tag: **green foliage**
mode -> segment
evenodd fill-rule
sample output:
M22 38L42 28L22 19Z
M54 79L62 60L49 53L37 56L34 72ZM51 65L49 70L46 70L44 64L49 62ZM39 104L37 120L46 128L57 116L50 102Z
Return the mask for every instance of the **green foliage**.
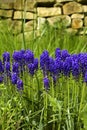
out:
M15 86L12 86L12 84L7 85L7 86L3 84L0 84L0 130L21 130L19 129L26 130L79 130L87 130L87 93L87 89L86 87L81 81L77 82L71 78L69 80L65 79L65 77L60 78L60 80L57 84L56 88L54 87L52 83L51 82L51 87L50 91L45 91L44 88L42 80L43 79L42 74L43 73L39 72L33 78L26 74L25 73L24 84L24 88L23 93L18 92ZM36 57L39 57L43 50L48 50L51 55L54 56L54 52L55 48L66 49L71 53L87 52L87 38L85 35L81 36L73 34L66 33L66 28L62 26L58 26L58 28L56 28L52 27L47 24L45 24L40 32L40 34L38 37L30 39L29 39L28 43L26 40L26 48L31 50L34 51ZM18 42L17 37L12 35L12 30L9 30L5 23L0 30L0 54L1 56L4 51L8 51L12 54L14 50L18 50L21 49L22 45Z

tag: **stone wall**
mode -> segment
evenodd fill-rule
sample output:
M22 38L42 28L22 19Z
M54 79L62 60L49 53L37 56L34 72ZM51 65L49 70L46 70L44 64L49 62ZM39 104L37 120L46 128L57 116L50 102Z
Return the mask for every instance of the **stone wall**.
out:
M87 0L26 0L25 4L23 1L24 0L13 0L13 3L12 0L4 0L4 3L3 0L0 4L0 23L5 22L6 22L11 29L13 29L13 33L18 35L22 33L22 21L25 17L25 34L33 30L33 29L35 30L40 29L40 26L47 21L48 21L50 25L54 26L54 23L58 22L56 21L60 22L62 21L67 28L68 31L70 32L74 31L81 30L81 34L83 33L83 29L84 31L87 27ZM26 13L23 12L25 11Z

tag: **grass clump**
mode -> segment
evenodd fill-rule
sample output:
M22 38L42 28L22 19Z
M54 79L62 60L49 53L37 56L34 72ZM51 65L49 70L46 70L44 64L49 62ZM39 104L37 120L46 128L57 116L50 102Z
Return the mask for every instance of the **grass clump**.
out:
M12 129L13 130L17 129L28 130L83 130L87 130L87 119L86 115L87 101L86 85L87 81L87 62L86 43L87 39L86 36L81 36L67 33L61 28L56 29L46 24L43 29L41 35L26 42L26 50L22 49L21 51L22 45L17 41L17 36L13 36L11 32L3 27L3 28L0 32L0 40L1 44L0 51L1 49L0 56L1 54L0 67L0 107L1 105L0 112L0 117L3 117L0 121L0 130L8 130Z

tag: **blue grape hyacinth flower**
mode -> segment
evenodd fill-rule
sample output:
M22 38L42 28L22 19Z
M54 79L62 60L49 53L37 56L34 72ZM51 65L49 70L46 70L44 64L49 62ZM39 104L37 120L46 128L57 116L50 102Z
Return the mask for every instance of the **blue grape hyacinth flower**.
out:
M44 84L44 88L47 90L48 90L50 86L50 82L48 78L46 76L43 80Z
M33 76L38 69L38 59L36 59L38 58L34 59L34 63L32 63L28 64L28 69L30 74Z
M10 60L10 53L9 52L5 52L2 54L3 60L3 64L5 62L9 62Z
M49 69L49 55L48 51L44 50L46 51L42 51L44 52L40 55L40 67L43 71L44 78L46 75L47 77L47 72Z
M29 65L28 63L28 68L29 72L33 77L34 74L34 69L35 71L34 66L34 65L35 64L31 63Z
M84 77L84 81L87 85L87 70Z
M81 72L83 77L84 77L87 70L87 53L83 53L81 54L80 54L79 58L80 70Z
M19 64L17 62L13 62L12 67L12 72L19 74Z
M3 73L4 71L4 67L1 60L0 61L0 73Z
M56 74L58 77L63 70L63 62L58 56L55 60L56 68Z
M61 60L61 52L60 48L56 48L55 53L55 58L60 58Z
M63 61L67 58L65 57L69 57L70 55L67 50L62 50L61 53L61 57Z
M86 70L83 81L86 83L87 86L87 72Z
M21 52L22 51L14 51L13 56L12 54L13 60L13 61L17 62L21 62L23 57L23 56Z
M11 76L11 80L12 84L17 84L18 77L17 73L12 73Z
M35 58L34 61L34 69L37 70L38 70L38 58Z
M3 83L3 76L0 76L0 83Z
M55 73L55 60L51 57L49 57L49 71L51 74Z
M78 78L80 75L80 68L79 64L77 60L73 61L72 62L72 74L75 79L79 79Z
M11 76L10 66L10 62L5 62L4 65L4 79L6 75L6 77L9 77Z
M6 72L10 72L10 62L5 62L5 67L4 65Z
M30 50L26 50L24 55L25 63L27 64L35 62L34 61L34 55L32 51Z
M63 74L66 76L70 76L72 65L72 58L71 57L67 57L63 63Z
M23 81L20 79L18 79L17 82L17 89L20 90L18 91L23 90Z

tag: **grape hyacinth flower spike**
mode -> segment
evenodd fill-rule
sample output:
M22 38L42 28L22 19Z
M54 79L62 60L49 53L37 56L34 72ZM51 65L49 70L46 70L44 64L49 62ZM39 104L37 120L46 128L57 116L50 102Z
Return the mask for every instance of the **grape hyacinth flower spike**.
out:
M11 80L12 84L17 84L17 80L18 78L17 73L12 73L11 76Z
M86 72L84 77L84 81L86 84L87 86L87 72Z
M5 68L6 72L9 72L10 70L10 62L5 62Z
M67 50L62 50L61 53L61 57L64 62L67 56L68 58L70 55Z
M47 73L49 69L49 55L48 51L44 50L46 51L42 51L44 52L40 55L40 67L43 71L44 78L46 75L47 77Z
M49 83L51 82L49 80L46 76L43 80L44 84L44 88L47 90L49 89L50 85Z
M18 91L19 91L23 90L23 81L20 79L18 79L17 82L17 87Z
M4 67L1 60L0 61L0 73L3 73L4 71Z
M71 70L72 66L72 61L71 57L67 57L65 61L63 63L63 74L67 77L68 76L69 78Z
M34 61L34 69L37 70L38 70L38 58L35 58Z
M19 76L19 66L18 62L13 62L12 67L12 71L13 73L17 73Z
M0 76L0 83L3 83L3 78L4 77Z
M80 75L80 69L79 64L77 60L73 61L72 62L72 74L75 79L78 80L78 79Z
M60 58L61 60L61 52L60 48L56 48L55 53L55 58Z
M14 51L13 56L12 54L13 60L13 61L21 63L19 62L21 62L23 57L22 58L22 53L19 51Z
M11 61L10 60L10 53L8 52L4 52L2 56L3 58L3 63Z
M6 75L8 77L12 76L11 75L10 66L10 62L5 62L4 67L4 75Z
M30 63L33 63L34 61L34 55L32 51L30 50L26 50L24 56L24 58L26 65Z
M29 72L33 77L34 73L34 65L35 64L31 63L29 64L28 65Z

